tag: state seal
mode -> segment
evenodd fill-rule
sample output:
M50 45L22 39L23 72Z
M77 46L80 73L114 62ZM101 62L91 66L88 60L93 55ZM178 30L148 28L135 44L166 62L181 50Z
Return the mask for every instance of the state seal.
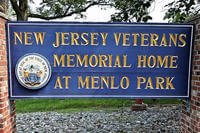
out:
M48 82L51 76L51 67L48 60L43 56L39 54L35 53L30 53L21 57L18 61L15 68L15 74L19 83L23 86L28 89L39 89L45 86Z

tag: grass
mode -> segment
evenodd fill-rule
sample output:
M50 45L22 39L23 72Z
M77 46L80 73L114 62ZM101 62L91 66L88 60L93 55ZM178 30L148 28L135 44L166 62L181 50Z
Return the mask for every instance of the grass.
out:
M132 99L25 99L21 100L16 100L16 109L17 113L34 112L54 111L59 112L73 112L88 111L92 111L101 109L108 110L114 110L123 107L130 107L134 102L134 100ZM145 99L144 102L148 104L180 104L181 102L180 100L174 99L160 99L155 101L150 99Z
M72 110L77 111L92 110L106 108L117 108L131 106L131 103L132 105L134 101L129 99L130 100L124 99L63 99L65 100L59 99L25 99L23 100L16 100L16 111L19 112L28 112L47 111L56 111L67 112Z
M153 104L161 104L159 105L165 104L163 105L170 104L181 104L182 103L180 99L155 99L157 100L149 99L144 99L144 103L152 105Z

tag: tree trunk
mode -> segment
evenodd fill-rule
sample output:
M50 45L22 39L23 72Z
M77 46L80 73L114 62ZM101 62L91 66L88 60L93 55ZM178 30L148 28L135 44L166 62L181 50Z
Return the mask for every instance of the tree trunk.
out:
M21 12L20 14L16 14L17 16L17 21L28 21L28 15L27 14L29 13L25 12Z
M19 2L16 1L18 0L10 0L11 2L11 4L16 14L18 22L19 21L21 20L22 21L27 21L28 19L28 0L19 0Z
M17 20L22 20L27 21L28 19L28 0L19 0L19 6L20 12L21 10L20 16L17 17Z

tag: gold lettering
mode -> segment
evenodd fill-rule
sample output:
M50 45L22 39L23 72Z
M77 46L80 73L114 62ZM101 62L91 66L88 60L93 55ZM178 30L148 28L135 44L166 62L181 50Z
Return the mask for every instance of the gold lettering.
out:
M14 44L17 45L17 39L22 45L22 32L17 33L19 32L14 32Z
M68 89L69 87L69 79L71 79L71 76L63 76L63 77L65 80L65 88Z
M95 76L92 76L91 79L91 88L94 89L99 89L100 88L98 84L99 82L99 77Z
M137 33L133 33L132 36L133 36L134 44L132 45L137 46L137 42L139 34Z
M62 40L61 46L62 45L68 45L70 44L65 41L69 39L69 37L68 39L69 33L68 32L64 32L61 34Z
M118 89L119 87L120 86L115 86L115 77L113 76L111 76L111 85L110 89Z
M163 67L164 64L164 68L168 68L168 56L164 56L164 60L161 56L157 56L157 66L156 67L158 68Z
M88 67L88 55L84 55L84 56L81 60L81 56L80 55L76 55L77 61L77 62L76 66L79 67L79 66L84 67L82 66L87 67Z
M117 47L119 44L120 39L121 37L121 33L114 33L115 43Z
M153 68L155 67L156 63L156 57L152 55L148 57L148 62L147 60L148 67Z
M104 83L108 89L109 87L109 77L101 77L101 89L104 89Z
M75 67L74 59L75 55L71 54L67 54L67 67Z
M62 64L61 67L65 67L65 55L63 53L60 57L60 59L57 54L54 54L54 67L59 67L60 65L61 64Z
M36 44L40 44L39 43L42 45L43 45L46 32L34 32L34 35L36 40Z
M120 85L122 89L127 89L129 87L130 83L129 78L127 77L122 77L122 79L120 81ZM126 84L124 86L124 81Z
M144 43L147 42L148 42L149 38L148 40L149 34L143 33L141 35L141 46L149 46L149 43Z
M56 88L62 89L63 88L62 85L60 76L58 76L56 80L56 82L54 86L54 89L58 89Z
M88 33L83 33L82 32L81 37L82 38L84 42L85 43L81 42L82 43L80 44L85 46L89 44L89 42L87 38L85 37L88 37Z
M86 76L84 82L82 76L78 76L78 89L84 88L89 89L89 76Z
M166 77L166 89L175 89L172 83L172 82L174 78L175 77L170 78L172 77Z
M142 68L140 67L145 68L146 66L146 56L143 55L139 55L138 58L138 68Z
M112 67L112 55L108 55L109 59L109 64L108 62L109 65L107 66Z
M160 44L160 46L167 46L166 35L167 34L163 34L162 37Z
M32 45L32 40L31 42L32 34L31 32L24 32L24 36L25 40L24 44L27 45Z
M95 55L91 55L89 59L89 63L91 67L96 67L98 64L98 57Z
M120 56L118 55L117 54L113 68L114 67L121 67L121 65Z
M186 34L180 34L179 36L179 40L182 44L179 43L178 46L180 47L184 47L186 44Z
M177 68L178 66L177 62L178 58L178 56L170 56L170 64L169 68Z
M158 34L150 34L151 38L151 42L150 46L158 46L158 41L157 43L159 36Z
M132 65L131 64L127 65L127 55L123 55L123 67L126 68L130 68Z
M106 62L108 59L109 58L105 55L99 55L99 67L107 67Z
M146 57L146 55L138 55L138 63L137 67L140 68L144 68L146 67L153 68L157 67L155 68L177 68L178 66L177 62L178 58L178 56L168 56L168 55L163 57L159 55L156 56L152 55L148 56L150 57Z
M164 89L164 85L163 87L164 82L165 82L163 77L156 77L156 89Z
M72 32L71 35L71 45L79 45L78 41L79 37L79 34L74 32Z
M169 34L169 38L170 36L169 41L169 46L172 46L172 41L175 47L176 45L177 47L177 35L179 34Z
M91 33L91 45L96 45L94 46L98 45L97 38L97 36L100 34L96 33Z
M100 33L102 38L102 45L105 46L106 45L106 41L108 34L109 33Z
M57 48L58 47L60 46L60 33L58 32L56 32L56 39L55 43L52 44L53 46Z
M152 84L152 80L151 77L148 77L148 78L145 89L154 89Z
M141 89L141 84L144 84L146 82L146 78L144 77L137 77L137 89Z
M122 46L130 46L129 39L130 38L130 34L128 33L123 33L123 41Z

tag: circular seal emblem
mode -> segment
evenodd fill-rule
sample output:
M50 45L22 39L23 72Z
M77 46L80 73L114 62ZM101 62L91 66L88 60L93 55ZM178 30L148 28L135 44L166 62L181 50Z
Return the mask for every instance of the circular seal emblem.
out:
M39 54L35 53L30 53L21 57L18 61L15 68L15 72L18 82L23 86L28 89L39 89L45 86L48 82L51 76L51 67L48 60L43 56Z

